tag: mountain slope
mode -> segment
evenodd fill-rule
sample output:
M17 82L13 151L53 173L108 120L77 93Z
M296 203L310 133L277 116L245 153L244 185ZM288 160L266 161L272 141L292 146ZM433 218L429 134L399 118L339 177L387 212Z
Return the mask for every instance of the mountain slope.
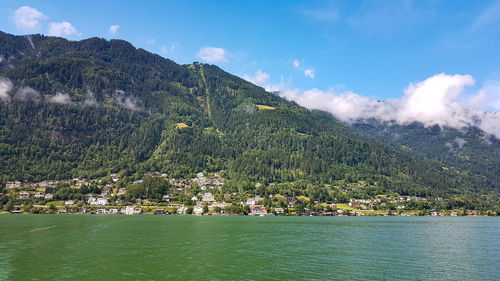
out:
M211 171L226 170L225 176L236 182L295 183L320 185L325 184L339 185L360 182L367 183L371 194L390 192L423 196L499 190L498 184L477 181L473 176L442 168L442 163L414 153L394 148L367 138L323 113L310 111L282 99L242 79L227 73L215 66L203 64L179 65L169 60L136 48L124 41L93 38L77 42L39 35L17 36L0 33L0 54L4 59L0 64L1 83L4 90L0 107L0 181L15 180L40 180L48 178L99 177L118 171L125 177L138 178L147 171L161 171L175 177L185 177L202 170Z
M500 181L500 140L487 136L484 132L477 128L472 127L459 130L448 128L442 128L435 126L428 128L419 123L414 123L406 125L388 124L373 120L355 124L351 127L366 134L372 140L389 144L394 147L404 149L431 159L435 159L441 163L446 167L457 171L457 173L465 173L474 179L475 185L482 186L496 186Z

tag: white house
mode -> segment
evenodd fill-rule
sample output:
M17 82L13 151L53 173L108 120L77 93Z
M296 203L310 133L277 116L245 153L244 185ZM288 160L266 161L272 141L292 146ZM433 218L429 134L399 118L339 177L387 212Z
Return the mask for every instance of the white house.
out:
M260 205L254 205L250 207L251 213L250 211L250 215L254 215L261 216L267 215L267 211L265 207Z
M122 214L129 215L141 214L142 211L140 207L132 206L127 206L123 208L122 207L121 212Z
M200 204L198 204L194 207L193 212L195 215L199 215L203 214L203 206Z
M135 215L140 214L142 213L142 209L139 207L135 207L133 211L134 216Z
M21 199L25 199L30 197L30 193L28 192L20 192L18 198Z
M8 189L14 188L21 187L21 183L20 181L17 181L13 182L7 182L5 186Z
M203 193L202 200L204 202L214 202L215 200L215 199L212 193L205 193L204 195Z
M116 173L112 173L111 175L110 173L110 176L113 182L117 182L119 179L118 175Z
M108 203L108 199L106 198L99 198L89 197L88 202L89 205L94 206L104 206Z
M187 208L183 206L179 208L178 207L177 212L178 214L182 215L186 214Z
M206 179L203 173L201 172L200 171L197 175L197 181L199 185L200 186L201 186L205 185L206 181Z
M89 182L85 180L77 180L76 184L75 185L77 186L90 185L90 182Z
M135 206L127 206L121 209L121 213L127 215L133 215L133 213Z
M439 216L439 212L437 210L433 210L430 212L430 216Z
M254 205L258 202L263 200L263 198L257 195L257 196L249 198L247 200L245 204L250 207Z
M223 209L232 205L233 204L229 203L221 202L223 203L215 202L213 203L209 206L209 209L214 209L212 208L218 207L222 209Z
M282 208L275 208L276 213L279 214L283 214L284 213L284 209Z

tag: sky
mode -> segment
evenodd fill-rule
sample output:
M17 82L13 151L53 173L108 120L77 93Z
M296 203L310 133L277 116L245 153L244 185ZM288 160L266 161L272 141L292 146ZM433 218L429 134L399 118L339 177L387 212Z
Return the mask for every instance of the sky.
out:
M500 1L294 1L151 1L102 0L70 1L49 0L39 1L25 1L3 0L0 6L0 30L17 35L39 33L76 40L92 37L127 40L136 46L183 64L188 64L196 61L215 64L223 69L272 91L281 91L281 96L311 109L322 109L347 122L370 117L401 123L419 121L429 125L435 124L460 128L487 114L494 119L477 125L500 137L500 120L496 112L500 111Z

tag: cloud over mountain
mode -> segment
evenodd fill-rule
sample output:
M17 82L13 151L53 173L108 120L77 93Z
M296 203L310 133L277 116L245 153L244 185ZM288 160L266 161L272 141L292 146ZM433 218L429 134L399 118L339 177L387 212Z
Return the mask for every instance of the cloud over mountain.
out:
M38 101L40 99L40 95L39 92L34 89L30 87L23 87L18 89L14 97L14 100L20 102Z
M50 102L58 104L70 104L72 103L71 98L68 94L60 93L56 93L56 95L50 98L49 101Z
M65 36L76 35L80 34L72 24L66 21L62 21L64 22L57 22L51 23L49 29L49 33L48 31L49 36L56 36L60 37Z
M109 28L109 32L114 35L117 33L120 27L119 25L111 25Z
M0 77L0 100L4 102L8 102L12 99L11 98L8 94L9 91L11 90L13 85L12 84L10 80L6 78Z
M304 70L304 75L305 77L309 77L310 79L314 79L315 75L315 69L311 68L307 68L309 69Z
M15 11L13 19L16 26L19 29L26 32L32 32L37 30L40 26L40 21L48 18L48 17L36 9L28 6L22 6Z
M208 63L222 63L227 62L227 52L225 49L216 47L204 47L200 49L201 50L197 53L197 57Z
M254 84L258 85L262 85L266 84L270 77L271 76L267 73L260 70L259 69L254 77L252 77L250 76L245 74L242 78Z
M297 90L285 90L280 93L281 97L295 102L309 109L322 110L330 113L337 118L346 122L357 122L370 119L375 119L385 122L394 122L400 124L408 124L414 122L420 122L427 126L439 125L459 129L469 126L477 126L487 133L500 138L500 113L483 111L489 107L497 108L500 102L500 88L496 82L489 82L480 90L478 94L468 99L466 104L460 103L458 98L464 91L465 87L474 85L475 81L470 75L450 75L442 73L417 83L410 83L405 90L403 98L380 101L359 95L350 91L338 93L332 89L325 91L314 89L301 93Z

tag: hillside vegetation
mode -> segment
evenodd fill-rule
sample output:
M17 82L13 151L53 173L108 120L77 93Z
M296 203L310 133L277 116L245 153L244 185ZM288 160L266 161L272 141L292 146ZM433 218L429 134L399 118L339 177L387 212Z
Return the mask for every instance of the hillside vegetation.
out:
M497 179L487 179L485 174L476 175L473 170L459 171L453 167L444 167L440 160L408 150L390 146L350 128L321 112L312 112L266 91L215 66L197 63L182 65L135 47L126 41L94 38L76 42L42 35L18 36L0 33L0 54L4 59L0 64L0 77L6 91L0 103L0 183L10 180L37 181L46 179L93 178L103 177L114 171L131 180L142 177L145 172L156 171L175 177L189 178L199 171L211 172L225 170L224 176L234 184L251 188L255 182L268 183L281 183L298 190L314 186L322 188L329 184L339 186L362 181L366 189L359 192L373 194L392 193L421 196L448 196L499 192L500 184Z

